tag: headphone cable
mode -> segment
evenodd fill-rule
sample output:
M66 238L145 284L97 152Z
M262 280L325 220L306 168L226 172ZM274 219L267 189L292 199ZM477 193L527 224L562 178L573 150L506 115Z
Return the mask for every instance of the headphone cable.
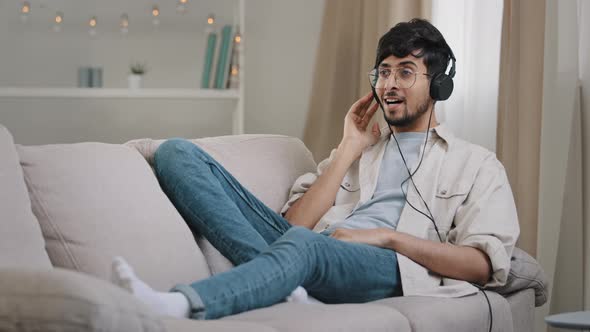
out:
M441 243L444 243L437 226L432 213L415 183L413 177L415 175L422 164L429 136L432 117L434 110L433 108L429 116L428 126L426 132L426 136L419 162L415 170L411 173L396 136L389 124L388 127L396 143L396 145L409 176L400 185L406 203L416 211L424 216L432 222L438 238ZM404 191L403 186L409 179L424 205L429 215L428 215L411 204L407 198L407 193ZM484 296L488 306L490 320L488 332L491 332L493 325L493 314L490 301L483 287L471 282L469 283L477 288ZM384 112L383 106L379 100L377 100L383 111Z

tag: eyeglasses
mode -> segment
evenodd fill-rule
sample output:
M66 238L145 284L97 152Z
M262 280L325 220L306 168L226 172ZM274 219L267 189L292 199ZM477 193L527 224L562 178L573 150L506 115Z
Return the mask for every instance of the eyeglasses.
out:
M427 76L431 76L426 73L415 72L411 68L403 67L395 69L384 67L380 67L372 70L368 73L371 86L376 89L380 89L384 88L390 77L393 72L393 76L398 87L404 89L411 88L415 84L417 75L420 74Z

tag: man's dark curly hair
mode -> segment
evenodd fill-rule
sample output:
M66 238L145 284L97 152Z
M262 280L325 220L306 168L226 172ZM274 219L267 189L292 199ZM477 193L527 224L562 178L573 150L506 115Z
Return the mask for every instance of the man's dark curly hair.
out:
M428 74L432 75L439 72L445 72L451 58L455 58L452 52L439 30L426 20L415 18L407 22L402 22L397 24L381 37L378 44L375 65L375 69L386 58L392 55L399 58L403 58L411 54L418 58L423 58Z

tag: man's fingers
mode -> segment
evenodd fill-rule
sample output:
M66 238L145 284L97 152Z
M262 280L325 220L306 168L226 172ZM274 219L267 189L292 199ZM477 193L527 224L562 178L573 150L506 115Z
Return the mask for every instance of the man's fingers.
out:
M366 127L376 112L379 107L379 104L375 103L375 104L371 106L363 117L362 120L361 124L363 128L367 128Z
M370 104L372 101L372 93L368 93L356 102L355 103L352 107L352 112L357 114L360 115L361 111L365 110L366 112L366 109Z
M376 104L372 105L365 116L365 118L368 118L370 120L375 113L379 107L379 105L378 103L374 103Z
M369 110L370 101L369 104L367 104L363 107L360 109L358 116L362 119L364 119L365 114L366 115L368 108Z

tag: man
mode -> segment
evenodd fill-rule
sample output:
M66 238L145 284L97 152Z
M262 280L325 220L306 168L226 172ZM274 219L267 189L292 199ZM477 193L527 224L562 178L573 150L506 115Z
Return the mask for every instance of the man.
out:
M453 54L440 32L427 21L416 19L396 25L380 39L374 68L369 75L372 91L354 104L345 117L343 138L330 157L319 164L317 174L304 174L294 183L289 200L279 215L264 205L239 184L225 169L206 153L190 142L178 139L165 141L155 154L156 173L164 190L192 229L206 237L216 248L236 265L232 270L189 285L178 285L169 293L157 293L135 276L131 268L121 259L115 259L113 266L116 281L162 314L199 319L212 319L274 304L283 300L301 284L314 298L327 303L366 302L392 296L413 295L456 297L476 293L478 286L495 286L505 284L510 264L510 256L519 233L519 229L514 202L504 169L492 152L455 138L444 126L438 125L434 109L437 100L444 100L450 95L455 68ZM384 128L368 125L380 105L388 125Z

